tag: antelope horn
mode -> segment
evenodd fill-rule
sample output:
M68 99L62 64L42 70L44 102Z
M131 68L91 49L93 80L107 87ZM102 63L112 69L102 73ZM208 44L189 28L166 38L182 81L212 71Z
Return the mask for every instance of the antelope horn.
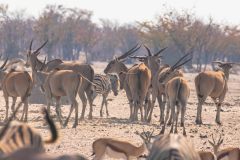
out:
M186 54L177 61L172 67L172 68L176 68L174 67L176 66L186 57L192 53L188 53Z
M8 59L8 57L7 57L3 64L0 68L0 70L4 70L3 69L7 63Z
M133 55L135 56L128 56L131 58L141 59L145 59L147 57L145 56L139 56Z
M239 63L231 62L225 62L225 64L236 65L240 65Z
M220 133L220 139L219 137L218 144L219 144L223 141L222 136Z
M126 58L127 57L138 50L138 49L142 46L138 44L136 45L131 49L122 55L117 58L118 59L120 60Z
M46 40L38 49L34 51L35 52L33 53L38 55L40 52L39 53L40 49L41 49L47 44L48 40Z
M224 62L218 61L212 61L212 63L224 64L222 63Z
M152 54L149 48L144 44L144 46L148 53L148 56L152 56Z
M171 67L173 68L171 69L175 69L183 65L192 60L192 57L182 63L174 67L175 68Z
M215 145L215 140L213 136L213 134L211 135L212 137L213 142Z
M161 54L159 53L161 53L169 47L166 47L162 49L161 50L154 54L154 56L157 56Z
M33 38L30 43L29 50L31 53L33 41Z

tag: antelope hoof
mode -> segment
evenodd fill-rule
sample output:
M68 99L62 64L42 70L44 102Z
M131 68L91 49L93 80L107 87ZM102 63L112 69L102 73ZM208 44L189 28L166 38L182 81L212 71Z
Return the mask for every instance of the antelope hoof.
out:
M72 128L76 128L77 126L76 122L72 127Z
M64 127L62 128L66 128L67 124L68 123L64 123L62 126Z
M175 130L174 133L178 134L178 130Z
M183 136L187 137L186 131L183 131Z
M217 121L215 122L219 125L221 125L223 124L219 121Z
M146 122L147 121L149 124L151 122L151 118L147 118Z
M8 120L8 118L6 118L5 117L4 122L7 122Z
M197 123L195 124L200 124L198 125L202 124L202 121L197 119L195 122Z
M168 121L167 125L169 126L173 123L171 121Z
M88 119L91 120L92 120L92 115L89 115Z
M160 133L161 134L159 135L164 134L165 130L166 129L162 129Z
M184 125L184 123L181 123L180 126L183 127Z
M80 121L83 121L84 119L84 117L82 115L80 118Z

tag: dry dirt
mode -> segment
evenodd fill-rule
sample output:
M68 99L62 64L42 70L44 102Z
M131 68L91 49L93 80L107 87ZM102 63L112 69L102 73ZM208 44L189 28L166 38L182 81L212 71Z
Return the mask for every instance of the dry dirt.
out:
M136 145L140 145L142 142L139 136L133 133L137 131L141 132L143 129L148 130L155 129L155 134L159 133L161 128L159 125L159 108L156 106L154 110L153 119L150 124L139 122L135 123L131 123L128 121L129 113L129 105L124 91L120 91L120 93L116 98L111 93L108 98L113 99L109 103L109 109L110 117L106 117L106 113L102 119L99 114L100 106L102 98L99 95L94 102L93 120L88 120L87 117L89 107L88 105L84 121L80 121L78 126L76 129L72 129L73 119L73 114L67 128L62 129L57 121L60 137L56 144L46 146L48 152L59 155L65 153L80 153L89 157L92 153L92 142L98 138L105 137L110 137L128 141ZM239 147L240 137L240 116L239 112L240 100L239 96L240 92L240 76L231 74L229 81L229 91L226 97L225 102L222 108L221 116L222 126L218 126L215 122L216 108L211 99L207 99L206 103L203 107L203 125L200 126L195 124L197 102L195 90L193 81L196 74L185 73L186 77L189 81L191 88L191 95L187 107L185 119L186 119L185 123L187 131L188 138L190 138L197 150L211 150L211 148L207 141L212 133L219 135L218 133L224 133L224 142L222 148L233 146L235 147ZM29 108L29 123L37 129L45 139L49 136L49 132L46 126L43 126L43 120L40 110L44 105L31 104ZM106 64L96 63L94 65L95 72L101 73ZM1 120L3 120L5 112L5 103L2 94L0 100L3 103L0 111ZM62 109L66 116L69 111L69 105L63 105ZM55 118L55 111L54 107L51 107L51 113ZM78 97L79 108L80 112L82 108ZM181 127L179 127L179 133L182 133ZM170 131L168 126L166 133Z

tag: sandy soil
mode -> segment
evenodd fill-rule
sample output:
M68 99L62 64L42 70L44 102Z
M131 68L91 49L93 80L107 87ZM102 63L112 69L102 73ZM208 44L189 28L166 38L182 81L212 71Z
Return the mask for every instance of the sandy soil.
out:
M55 123L58 125L60 136L58 142L52 145L47 145L46 147L48 152L56 154L71 153L80 153L86 155L88 158L92 153L92 142L98 138L105 137L110 137L128 141L136 145L140 145L142 142L139 136L138 136L133 132L137 131L141 132L143 128L146 130L155 129L155 134L159 133L161 128L159 125L159 109L156 104L154 111L152 123L148 124L140 122L135 123L131 123L128 121L129 113L129 105L124 91L120 91L120 93L116 98L111 93L108 98L113 99L109 103L109 109L110 117L106 117L106 113L102 119L99 113L102 98L99 95L94 102L95 105L93 113L93 120L87 120L87 114L85 120L79 122L79 126L75 129L71 129L73 122L73 114L67 128L61 129L58 122ZM239 96L240 86L240 76L236 75L230 75L229 83L229 91L227 94L225 102L222 108L221 116L222 126L218 126L215 122L216 108L211 99L207 99L206 103L203 107L203 125L201 126L196 125L195 122L197 103L196 95L194 85L194 78L196 74L188 74L187 72L186 77L189 81L191 88L191 95L187 106L186 119L185 123L188 136L194 144L197 150L211 150L211 148L207 141L210 137L211 133L217 134L223 132L224 134L224 142L222 148L233 146L235 147L239 147L240 137L240 116L239 112L240 100ZM46 126L43 126L43 119L41 113L40 113L42 105L31 104L29 108L29 123L37 129L45 139L49 136L49 132ZM1 121L3 120L5 112L5 103L1 94L0 97L0 101L2 105L0 112ZM104 64L98 63L94 63L95 72L101 73L105 66ZM65 115L69 113L69 106L65 104L62 109ZM51 109L51 113L55 118L55 111L53 106ZM179 133L182 133L181 127L179 127ZM79 103L79 110L81 110L81 103ZM168 126L166 133L170 131ZM80 102L79 97L77 102ZM88 114L88 109L86 113Z

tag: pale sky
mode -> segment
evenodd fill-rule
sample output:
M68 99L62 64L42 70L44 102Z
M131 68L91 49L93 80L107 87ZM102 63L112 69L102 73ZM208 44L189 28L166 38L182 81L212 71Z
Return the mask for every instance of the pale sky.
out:
M67 7L76 7L93 11L93 19L96 23L99 18L108 19L122 23L126 23L138 21L149 20L153 20L158 15L166 11L166 8L172 8L176 9L180 11L184 9L190 9L194 11L196 15L204 19L206 19L210 16L214 18L217 21L221 23L240 24L240 0L0 0L0 3L8 4L11 11L25 9L27 14L37 17L39 16L43 9L47 4L61 4Z

